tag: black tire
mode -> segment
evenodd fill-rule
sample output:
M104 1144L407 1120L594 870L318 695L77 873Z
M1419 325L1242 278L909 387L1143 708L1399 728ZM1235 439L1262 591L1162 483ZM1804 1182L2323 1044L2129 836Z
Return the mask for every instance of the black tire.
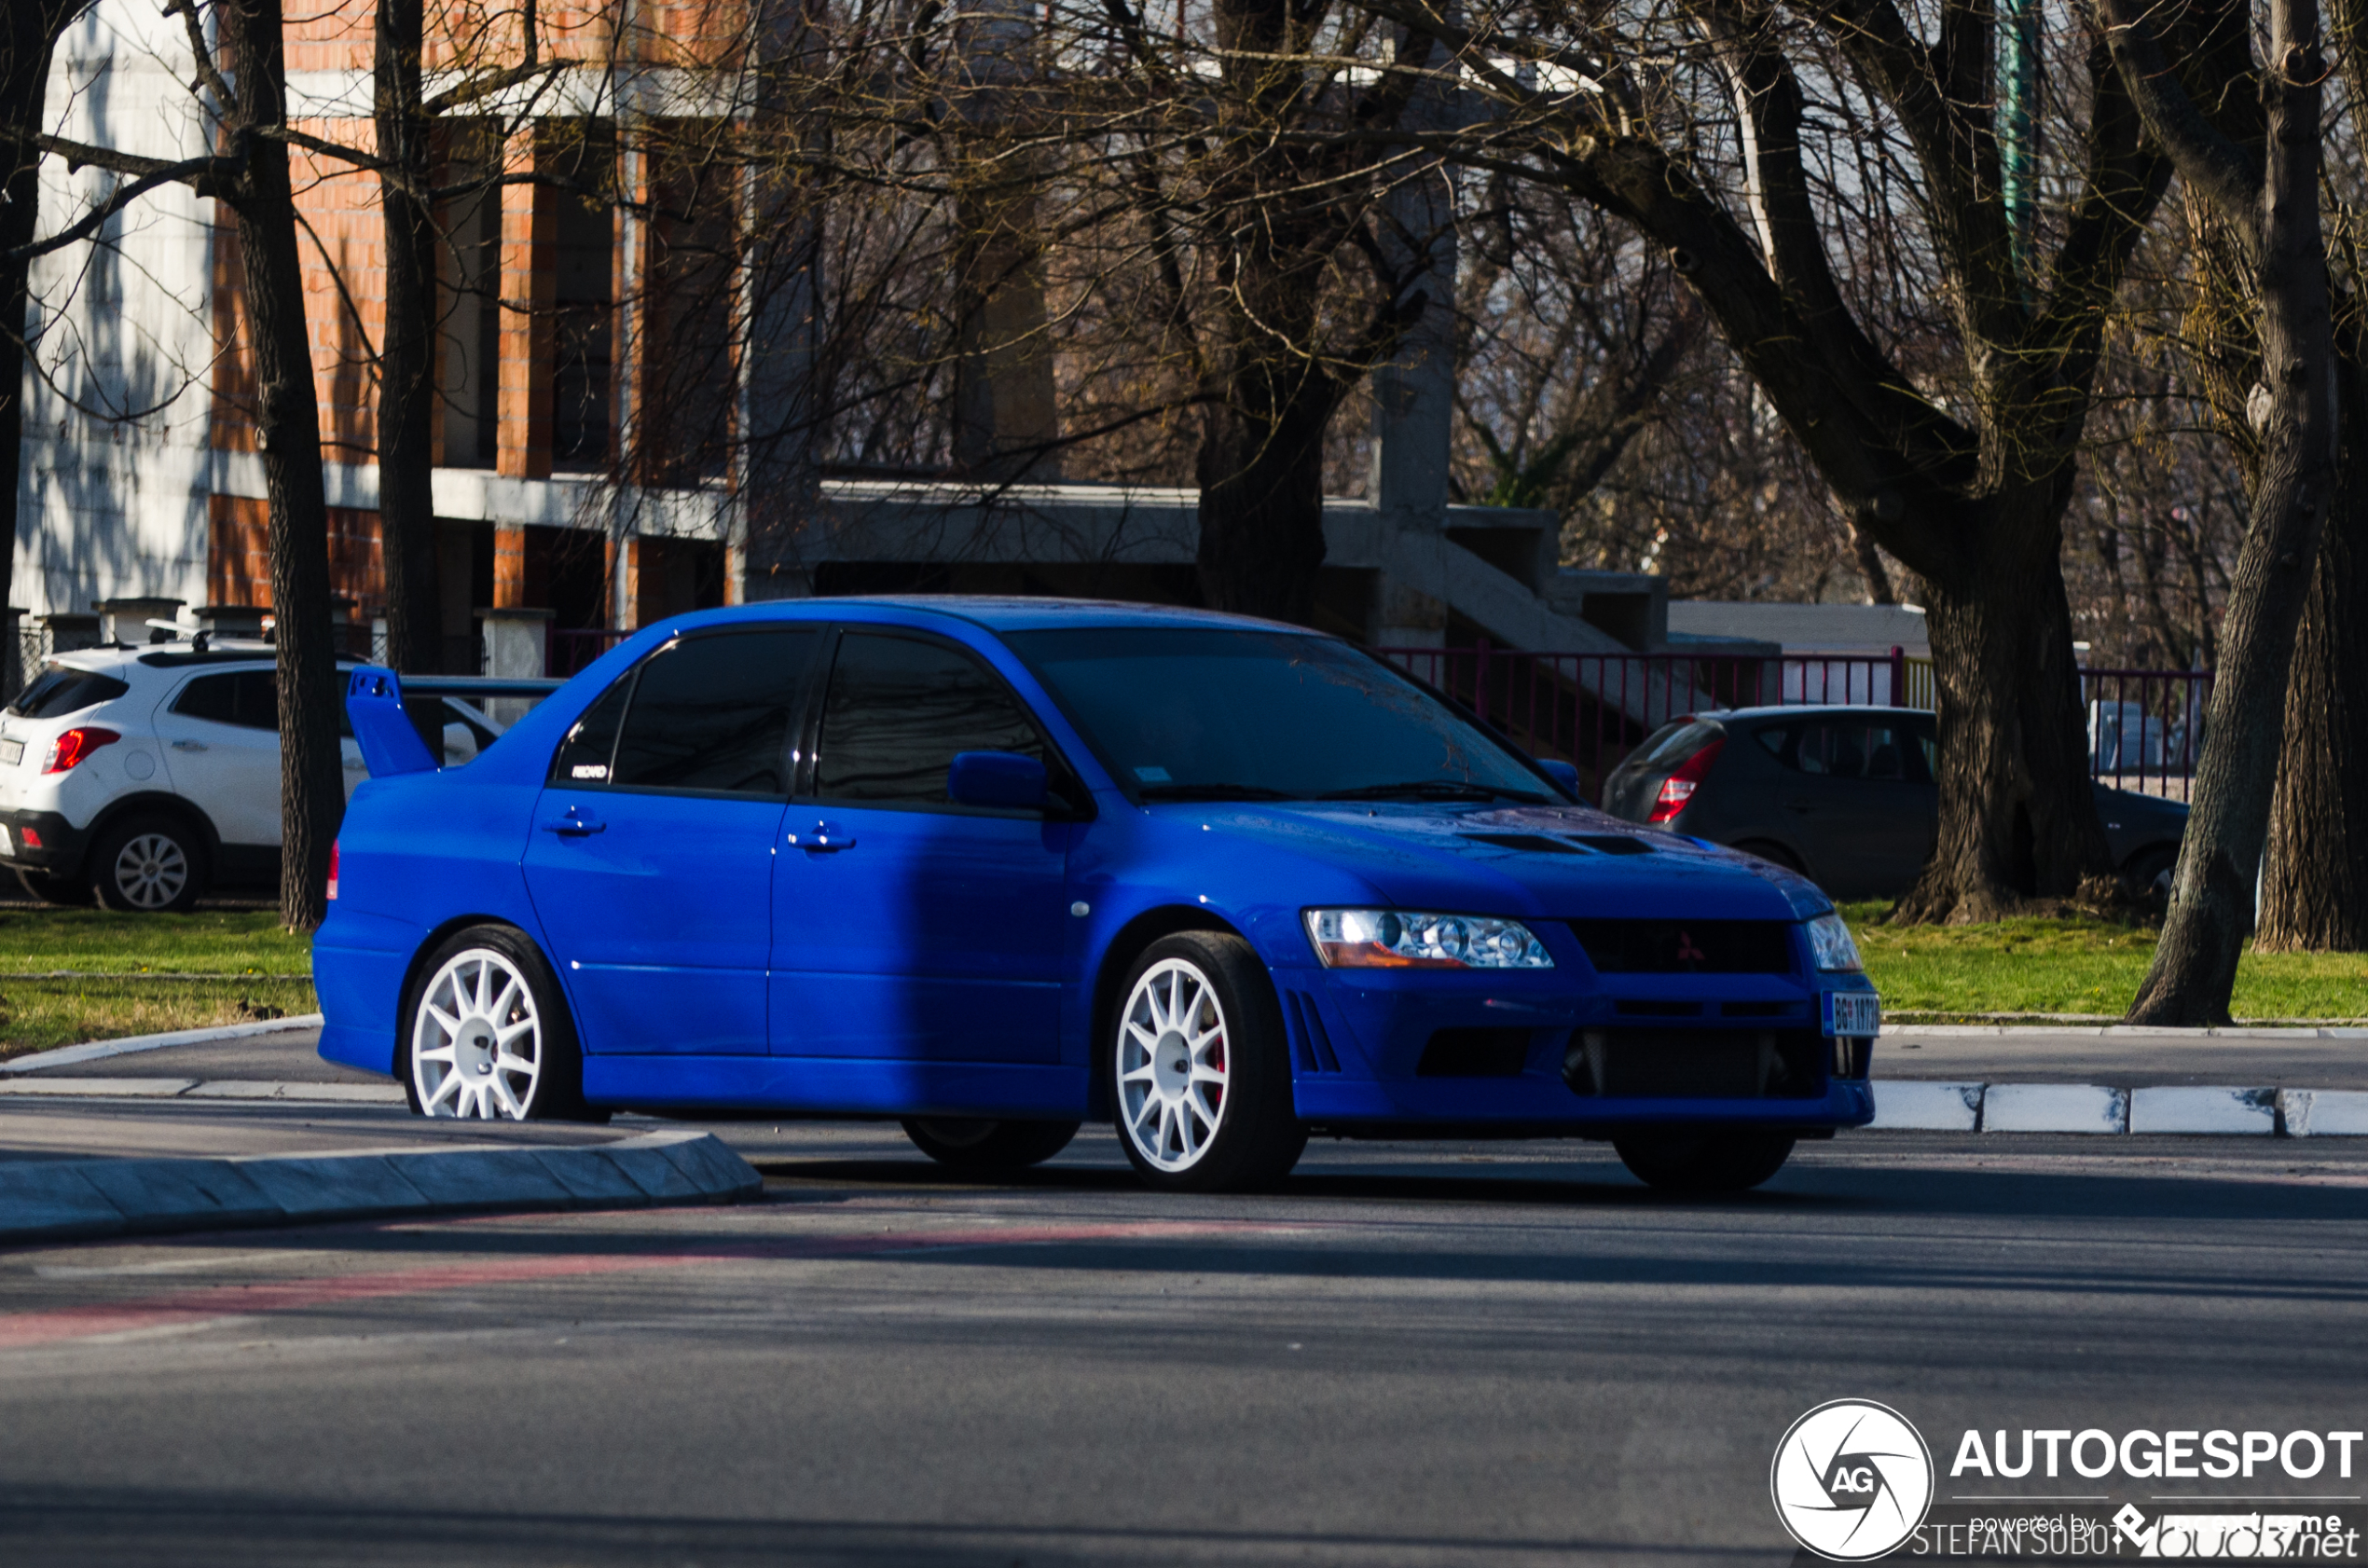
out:
M414 1114L480 1116L487 1120L607 1121L611 1113L584 1103L580 1043L561 990L550 968L531 941L510 926L483 925L462 928L445 940L421 962L406 988L399 1015L395 1068ZM450 1038L451 1068L437 1060L414 1058L422 1035L423 1012L432 996L450 1002L456 995L444 987L447 969L474 955L490 955L497 964L480 964L473 979L465 964L451 977L458 994L485 997L497 1005L481 1014L462 1009L448 1010L464 1025L461 1035ZM521 1089L516 1070L499 1070L491 1033L513 1027L525 1017L517 1002L500 1007L508 979L503 966L520 983L534 1023L531 1080ZM496 1058L480 1068L458 1059L463 1052ZM424 1020L432 1039L445 1033L431 1015ZM443 1052L448 1045L440 1038L430 1050Z
M92 888L80 879L21 870L17 873L18 880L28 895L47 904L62 907L87 907L95 901Z
M1055 1156L1072 1141L1081 1124L1075 1121L1018 1121L958 1118L914 1118L902 1120L902 1126L914 1144L935 1162L954 1171L974 1174L1010 1173L1034 1166Z
M2175 870L2178 855L2178 846L2155 846L2134 854L2123 868L2123 881L2135 897L2141 901L2151 900L2168 905L2169 891L2169 880Z
M1228 933L1187 931L1154 942L1132 965L1103 1034L1104 1060L1109 1069L1113 1119L1122 1147L1141 1178L1152 1188L1177 1191L1236 1192L1269 1190L1286 1177L1305 1147L1308 1130L1296 1119L1287 1045L1279 1004L1266 970L1245 941ZM1148 981L1190 975L1199 990L1181 992L1169 985L1165 1005L1209 1027L1214 1038L1193 1046L1178 1032L1130 1033L1130 1018ZM1191 1098L1196 1068L1221 1070L1214 1124L1187 1150L1191 1134L1206 1124L1207 1097ZM1182 1073L1181 1098L1169 1098L1158 1074ZM1201 1006L1204 991L1218 1010L1214 1024ZM1130 1049L1144 1060L1130 1063Z
M1755 1188L1774 1176L1787 1160L1797 1141L1792 1135L1743 1129L1679 1128L1634 1134L1614 1140L1614 1148L1631 1175L1657 1190L1687 1193L1729 1193Z
M115 823L95 841L85 870L94 900L107 909L131 913L178 914L191 911L207 886L209 868L203 838L186 821L168 815L136 815Z
M1806 874L1806 868L1793 852L1773 842L1761 840L1746 840L1728 846L1738 851L1765 860L1798 874Z

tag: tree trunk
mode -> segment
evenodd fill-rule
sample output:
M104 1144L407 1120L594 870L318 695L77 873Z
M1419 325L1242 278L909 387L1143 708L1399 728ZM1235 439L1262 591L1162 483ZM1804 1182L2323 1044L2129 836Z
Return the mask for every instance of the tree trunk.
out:
M1927 573L1924 592L1934 667L1938 745L1939 834L1932 859L1893 915L1905 923L1970 923L2005 918L2024 898L2098 898L2110 894L2111 856L2092 801L2068 602L2059 568L2063 504L2060 483L2011 492L1954 571Z
M1326 553L1322 523L1324 432L1338 398L1330 377L1301 359L1285 367L1263 363L1234 378L1232 391L1247 397L1209 410L1198 455L1199 505L1198 573L1205 599L1213 608L1303 625L1313 619L1316 578Z
M257 394L256 413L268 503L268 565L276 630L282 828L282 915L291 930L312 930L324 916L328 859L345 803L337 710L342 699L330 620L327 532L317 408L285 143L258 135L250 139L249 163L234 196ZM285 78L281 0L226 0L217 12L237 93L236 122L259 129L283 124Z
M436 332L436 239L430 206L416 194L430 188L430 123L421 112L422 0L380 0L377 20L375 108L379 157L393 168L380 176L386 254L386 320L381 349L378 434L382 553L387 594L388 660L405 672L434 672L442 660L442 625L432 492Z
M2287 742L2272 807L2256 946L2279 951L2368 951L2368 336L2354 318L2337 338L2336 376L2344 456L2295 648L2287 697Z
M2171 908L2150 970L2127 1016L2132 1024L2193 1025L2226 1023L2242 944L2252 928L2254 888L2284 737L2287 688L2298 628L2320 558L2324 519L2334 488L2339 429L2331 310L2319 210L2321 67L2316 0L2271 0L2269 61L2262 80L2269 130L2257 232L2263 379L2254 400L2266 415L2264 449L2248 532L2232 581L2221 640L2221 657L2191 813L2173 882Z

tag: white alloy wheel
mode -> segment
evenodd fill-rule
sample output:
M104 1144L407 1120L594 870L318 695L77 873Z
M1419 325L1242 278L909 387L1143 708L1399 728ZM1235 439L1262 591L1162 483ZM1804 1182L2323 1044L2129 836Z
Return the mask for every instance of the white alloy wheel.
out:
M412 1084L420 1109L428 1116L523 1120L533 1110L543 1066L543 1030L530 984L511 959L487 947L470 947L447 959L420 995L411 1044Z
M1228 1023L1210 978L1188 959L1167 958L1148 969L1137 981L1122 1014L1117 1064L1122 1126L1137 1152L1159 1171L1182 1172L1199 1162L1217 1136L1228 1108Z
M181 844L164 832L147 832L134 834L124 843L109 871L117 891L134 908L151 911L165 908L178 899L189 881L190 865Z

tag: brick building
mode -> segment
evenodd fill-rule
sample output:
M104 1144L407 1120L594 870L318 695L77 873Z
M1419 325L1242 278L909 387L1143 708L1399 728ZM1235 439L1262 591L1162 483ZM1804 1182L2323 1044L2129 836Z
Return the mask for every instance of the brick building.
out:
M747 478L737 431L760 428L791 378L727 343L712 261L741 228L726 199L685 187L617 124L723 122L731 94L684 59L718 60L717 11L646 3L603 8L543 0L541 57L570 64L488 117L439 120L444 254L434 493L448 667L499 640L516 661L528 631L565 671L612 636L660 615L755 597L900 590L1086 593L1163 601L1193 598L1198 510L1194 492L1050 483L992 492L938 483L813 478L752 554L745 500L782 488ZM227 215L183 186L166 186L109 223L103 246L51 255L37 265L18 562L18 599L38 616L129 599L268 609L264 472L248 417L239 250ZM1449 310L1434 310L1375 385L1372 475L1363 496L1328 501L1319 624L1383 646L1470 643L1618 656L1673 647L1658 579L1559 569L1557 519L1543 512L1449 505L1446 470L1452 393ZM299 148L293 159L332 529L333 585L359 630L383 606L369 347L384 329L384 259L376 173ZM186 85L186 42L150 0L99 0L57 50L50 114L62 134L165 158L201 156L212 133ZM289 28L290 115L304 133L371 149L371 0L332 0ZM463 5L445 14L430 73L518 59L518 10ZM988 372L1042 378L1041 386L994 385L966 420L1056 420L1047 364ZM110 177L48 163L44 227L102 197ZM681 216L662 221L548 184L485 182L530 170L632 193ZM1434 287L1452 290L1452 230L1439 231Z

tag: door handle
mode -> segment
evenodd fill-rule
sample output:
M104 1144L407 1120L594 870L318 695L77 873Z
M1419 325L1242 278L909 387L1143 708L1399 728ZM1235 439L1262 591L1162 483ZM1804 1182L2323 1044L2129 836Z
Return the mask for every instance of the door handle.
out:
M171 743L173 750L188 752L202 752L209 749L204 743L188 739L178 739Z
M854 836L841 832L828 822L817 822L809 828L790 832L787 836L789 844L815 852L833 852L853 847L857 842Z
M595 818L583 814L578 808L571 807L559 819L544 824L545 830L564 837L582 837L604 832L606 824Z

